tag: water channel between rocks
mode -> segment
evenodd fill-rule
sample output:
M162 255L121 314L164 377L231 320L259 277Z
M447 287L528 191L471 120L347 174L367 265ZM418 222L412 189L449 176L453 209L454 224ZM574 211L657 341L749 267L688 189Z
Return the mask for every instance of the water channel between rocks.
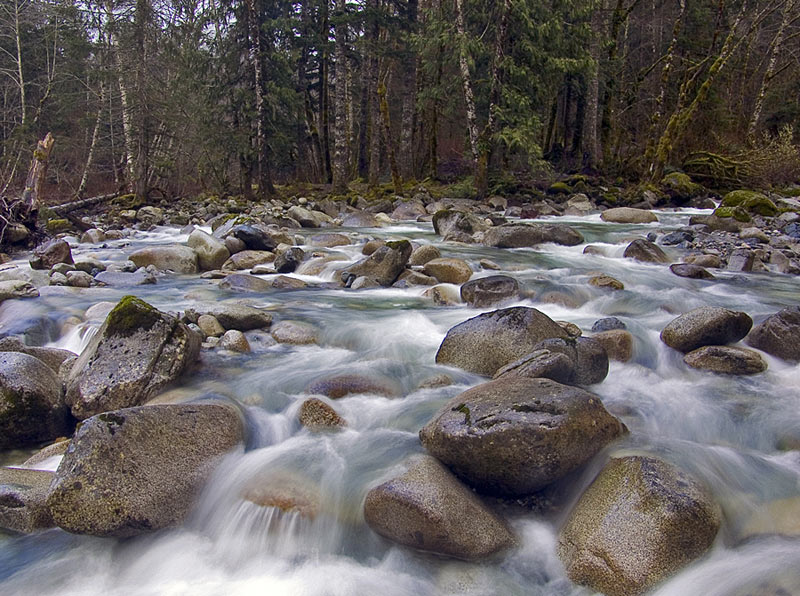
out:
M410 455L424 452L416 433L447 400L486 379L434 363L436 351L449 328L484 311L462 306L440 307L421 295L426 288L351 290L313 286L333 280L334 271L362 257L359 244L329 249L342 255L318 276L299 276L309 288L240 295L220 290L214 281L195 276L163 275L156 284L124 288L41 288L41 298L0 304L0 325L8 329L39 317L48 322L39 329L51 345L80 352L102 321L88 321L62 333L65 321L101 301L114 301L131 292L163 311L178 312L199 303L243 300L274 313L275 319L305 321L320 329L318 346L265 345L245 355L203 350L200 366L159 401L186 400L209 392L233 398L245 406L251 431L247 451L227 457L209 482L188 522L180 528L125 541L75 536L56 529L22 537L0 534L0 595L114 595L393 595L478 594L568 595L593 593L569 582L556 554L557 532L571 504L610 453L647 453L668 459L707 483L723 510L723 528L709 554L657 588L664 595L800 594L800 542L776 536L740 540L753 516L769 501L800 498L800 454L777 449L782 440L800 438L800 367L765 355L769 370L753 377L722 376L687 368L680 354L659 341L659 331L678 314L702 305L721 306L748 313L757 323L770 313L797 303L800 279L786 275L721 273L712 282L675 277L665 265L651 265L621 258L627 242L652 230L670 230L687 224L690 211L659 212L660 224L634 225L606 224L597 216L550 219L572 225L607 255L582 255L584 246L505 250L443 242L428 223L407 222L369 230L340 229L360 243L369 236L437 244L443 255L466 259L479 277L499 272L481 270L478 261L488 257L535 295L516 304L538 308L553 319L573 322L587 334L596 319L613 316L622 320L635 338L633 359L627 363L612 362L606 380L589 388L629 427L631 435L599 455L574 483L561 506L543 513L512 508L508 516L521 541L517 548L477 565L454 561L395 546L373 533L363 522L363 501L368 489L398 473ZM296 421L309 382L334 374L362 372L392 378L402 389L403 397L391 399L370 394L345 397L334 404L348 426L338 433L310 433ZM239 497L246 480L264 472L289 479L321 494L320 514L312 520L245 502ZM175 229L160 229L103 245L75 244L73 254L120 262L137 247L186 241ZM586 283L598 271L622 280L626 289L612 292ZM419 389L421 382L446 372L455 382L447 387ZM568 298L575 308L540 300L556 292ZM5 464L23 462L27 453L1 453ZM681 251L667 248L677 262Z

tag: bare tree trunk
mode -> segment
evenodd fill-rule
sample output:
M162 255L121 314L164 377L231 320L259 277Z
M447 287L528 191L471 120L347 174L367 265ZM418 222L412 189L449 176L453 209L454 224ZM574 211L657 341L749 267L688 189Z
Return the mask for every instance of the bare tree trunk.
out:
M38 211L38 206L41 195L41 190L46 174L49 158L55 141L51 133L48 133L44 139L37 144L37 148L34 152L33 157L26 181L24 190L21 197L23 208L21 215L24 222Z
M592 69L587 82L582 137L582 146L584 166L590 169L594 169L601 163L602 151L599 144L598 128L599 90L601 50L601 41L604 24L603 14L606 4L602 2L593 11L591 19L591 26L592 30L589 51L592 62Z
M406 179L412 179L414 170L414 132L416 124L417 57L409 39L406 43L404 79L403 84L403 103L400 142L400 168L402 177ZM418 9L418 0L407 0L407 21L409 28L409 36L417 31Z
M77 193L78 197L82 197L86 190L90 168L93 160L99 134L105 98L105 87L102 82L100 86L99 105L97 114L87 157L84 167L83 172Z
M471 155L472 153L473 164L477 164L479 156L478 143L478 136L477 113L475 105L474 96L467 56L466 35L463 13L463 0L455 0L456 16L456 25L459 38L459 65L465 99L467 120L467 126L469 134Z
M14 29L15 45L17 54L16 59L17 72L21 109L21 124L24 126L27 122L27 105L25 85L25 81L23 71L23 57L21 43L20 14L22 10L22 2L19 0L14 0L13 14L14 20Z
M116 22L114 17L112 0L106 0L104 7L106 15L106 26L108 38L108 47L113 56L116 67L116 77L120 92L120 98L122 109L123 134L125 141L125 161L126 183L131 184L134 178L133 166L134 162L132 153L134 144L133 137L132 112L130 96L125 79L124 69L119 51L115 44Z
M380 111L383 127L384 141L387 147L394 191L398 195L402 195L402 179L400 173L393 142L392 143L390 113L387 98L387 90L385 82L383 80L379 83L377 91L379 100Z
M324 162L325 179L328 183L332 182L333 176L331 161L330 142L330 99L329 95L330 73L330 60L327 47L327 41L330 33L328 0L322 0L321 37L324 41L320 54L320 126L322 138L322 150Z
M371 24L369 33L371 53L368 59L368 71L366 84L368 88L368 120L369 154L368 185L373 188L379 183L381 161L381 137L380 112L378 102L378 84L380 68L379 60L374 54L379 42L380 28L376 17ZM379 4L377 0L370 0L370 7L377 10Z
M138 201L146 203L149 189L151 139L152 131L152 118L150 112L150 106L147 76L148 76L146 32L150 19L151 8L148 0L137 0L135 12L135 27L134 32L136 51L135 91L137 104L137 149L134 167L134 193Z
M347 163L347 108L346 85L347 73L346 44L347 26L342 20L345 13L345 0L335 0L336 4L337 20L335 27L335 113L334 136L333 181L333 192L340 194L347 192L348 185L347 174L348 170Z
M259 169L259 194L263 196L274 195L275 191L272 180L266 129L267 113L267 107L265 99L264 74L264 60L261 36L261 20L256 4L256 0L248 0L247 4L250 36L249 53L250 60L254 73L256 114L256 138L257 158Z

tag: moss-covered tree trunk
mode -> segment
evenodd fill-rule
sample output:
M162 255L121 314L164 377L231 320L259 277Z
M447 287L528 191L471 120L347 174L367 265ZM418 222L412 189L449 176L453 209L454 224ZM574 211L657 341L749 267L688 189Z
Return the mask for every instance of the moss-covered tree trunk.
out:
M380 111L383 130L384 141L387 148L388 155L392 179L394 190L397 195L402 195L403 191L402 184L402 179L396 155L395 146L392 139L391 130L391 123L386 84L382 80L378 86L378 94Z

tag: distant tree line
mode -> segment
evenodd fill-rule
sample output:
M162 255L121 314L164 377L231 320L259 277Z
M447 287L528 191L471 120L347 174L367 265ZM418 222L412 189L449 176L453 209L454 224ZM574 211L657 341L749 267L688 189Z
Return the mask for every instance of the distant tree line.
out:
M503 179L530 177L548 170L594 172L656 182L669 168L680 167L698 155L725 160L780 143L791 148L800 115L800 0L77 0L0 0L0 196L20 190L34 146L50 130L57 139L48 174L64 198L123 189L145 200L156 191L170 195L204 192L270 196L278 184L296 182L328 183L340 194L356 179L372 186L390 181L398 192L409 180L469 178L477 196L484 196Z

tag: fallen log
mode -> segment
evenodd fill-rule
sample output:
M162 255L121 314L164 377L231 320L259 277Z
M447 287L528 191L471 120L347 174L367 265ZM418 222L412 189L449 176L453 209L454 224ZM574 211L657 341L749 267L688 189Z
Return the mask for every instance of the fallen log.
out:
M58 205L47 207L51 210L60 215L65 215L70 212L111 200L120 196L124 193L116 192L106 194L72 201Z

